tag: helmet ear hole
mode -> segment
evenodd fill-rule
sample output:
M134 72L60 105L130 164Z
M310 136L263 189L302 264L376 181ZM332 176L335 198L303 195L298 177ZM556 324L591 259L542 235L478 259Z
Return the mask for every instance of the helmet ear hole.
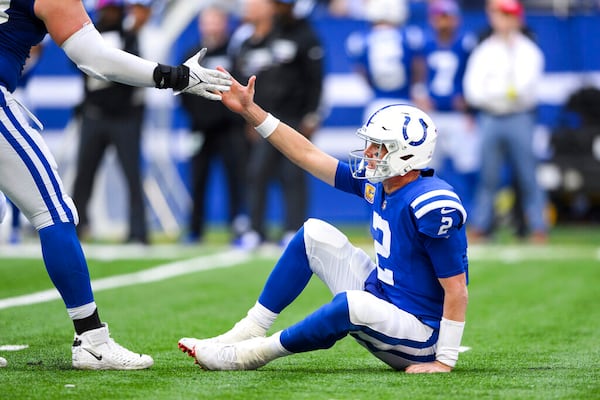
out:
M391 157L387 158L388 165L390 166L390 169L396 172L395 174L403 175L407 172L406 168L411 164L407 161L415 157L413 154L407 154L402 156L396 157Z

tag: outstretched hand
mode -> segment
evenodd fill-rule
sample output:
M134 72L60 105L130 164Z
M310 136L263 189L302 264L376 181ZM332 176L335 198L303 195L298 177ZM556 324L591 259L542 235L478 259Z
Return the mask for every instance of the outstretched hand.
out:
M232 111L243 115L250 105L252 105L255 91L255 86L256 76L251 76L248 82L247 86L245 86L232 77L232 84L228 92L220 92L222 103ZM227 71L221 67L217 67L218 70L226 73Z

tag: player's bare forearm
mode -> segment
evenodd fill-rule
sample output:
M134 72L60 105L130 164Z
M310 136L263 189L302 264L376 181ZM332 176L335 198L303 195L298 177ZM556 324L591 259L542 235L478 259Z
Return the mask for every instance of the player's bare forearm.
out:
M466 284L466 278L465 273L451 277L440 279L440 281L445 293L444 298L443 317L450 320L464 322L465 320L468 301L468 292Z
M291 161L299 166L317 178L330 185L333 186L335 181L335 176L338 164L338 160L319 149L306 137L283 122L280 122L279 126L268 139L271 144L275 147Z
M283 122L280 122L272 133L270 133L267 140L290 160L317 178L331 185L334 184L338 160L320 150L304 136ZM252 75L246 87L234 79L230 91L221 93L223 104L231 110L241 115L251 126L256 127L262 124L267 118L267 112L254 102L254 96L256 77Z

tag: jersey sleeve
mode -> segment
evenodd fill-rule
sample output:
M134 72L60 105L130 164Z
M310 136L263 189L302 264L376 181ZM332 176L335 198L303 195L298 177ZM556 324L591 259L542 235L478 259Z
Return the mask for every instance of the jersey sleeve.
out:
M424 243L430 258L437 277L440 278L447 278L464 273L466 274L467 284L469 279L468 272L468 260L466 242L466 238L464 232L457 232L448 238L440 239L428 238Z
M465 224L467 217L466 211L462 205L458 196L450 190L442 189L424 193L411 202L411 207L417 224L417 228L419 232L432 238L448 238Z
M335 188L336 188L345 192L355 194L361 197L366 197L367 195L365 187L367 181L363 179L355 179L352 175L350 167L347 163L340 161L337 168L335 179Z

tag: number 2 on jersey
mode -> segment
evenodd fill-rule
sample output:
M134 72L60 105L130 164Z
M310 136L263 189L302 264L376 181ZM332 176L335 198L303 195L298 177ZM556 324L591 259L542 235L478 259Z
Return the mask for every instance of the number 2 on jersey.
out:
M391 237L391 232L388 221L384 220L380 215L375 212L373 214L373 229L381 232L381 241L374 240L374 247L377 255L386 258L390 257ZM394 285L393 275L392 271L379 266L378 257L377 258L377 269L378 279L383 282L390 285Z

